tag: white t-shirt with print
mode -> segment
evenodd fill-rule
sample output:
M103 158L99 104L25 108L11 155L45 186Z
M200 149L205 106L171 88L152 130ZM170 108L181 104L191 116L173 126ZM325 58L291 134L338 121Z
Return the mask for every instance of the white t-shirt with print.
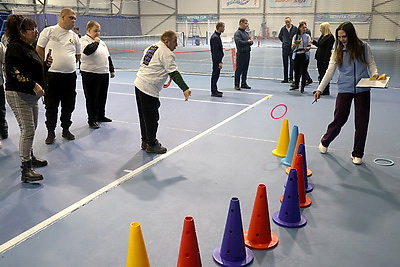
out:
M140 68L136 76L134 83L137 88L144 93L151 96L155 97L159 97L159 93L162 89L165 82L168 77L168 74L178 70L175 61L175 56L173 52L160 40L158 43L149 47L144 50L144 54L141 60L140 64Z
M49 70L50 72L69 73L73 73L76 68L76 55L81 55L81 46L78 35L71 30L67 30L62 28L58 24L46 28L40 33L37 44L40 47L45 48L45 57L48 53L49 49L52 49L53 62Z

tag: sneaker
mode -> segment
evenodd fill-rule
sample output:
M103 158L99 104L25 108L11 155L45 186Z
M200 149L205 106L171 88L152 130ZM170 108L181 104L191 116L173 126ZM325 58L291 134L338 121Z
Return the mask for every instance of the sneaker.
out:
M152 146L151 146L147 144L146 151L148 153L163 154L167 152L167 148L163 147L158 141L158 139L155 144Z
M251 87L247 84L242 84L241 87L243 89L251 89Z
M327 153L328 149L328 147L323 146L321 142L320 141L319 148L320 153L324 154Z
M49 131L46 139L45 140L45 144L53 144L55 139L55 132L53 131Z
M104 116L104 117L99 118L97 121L98 122L112 122L112 119L109 118Z
M237 85L235 85L234 88L236 90L241 90L241 88Z
M353 157L351 154L352 163L356 165L360 165L364 162L362 162L362 158L357 157Z
M74 140L75 138L75 136L68 130L70 129L64 129L62 133L62 137L63 137L68 140Z

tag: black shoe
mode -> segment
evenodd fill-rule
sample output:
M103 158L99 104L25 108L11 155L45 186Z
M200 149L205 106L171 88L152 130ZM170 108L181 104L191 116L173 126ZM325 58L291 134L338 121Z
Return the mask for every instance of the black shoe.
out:
M311 80L307 81L306 82L306 86L307 86L313 83L313 81Z
M214 92L216 93L212 93L211 96L214 97L222 97L223 95L223 93L221 92Z
M36 168L41 167L47 166L48 164L47 160L40 159L34 156L32 152L31 154L32 162L32 167Z
M281 81L281 83L288 83L289 81L284 79L284 80Z
M141 142L141 149L144 150L147 148L147 142L143 140Z
M236 90L241 90L241 88L237 85L235 85L234 88Z
M97 122L93 121L89 121L88 124L89 124L89 128L93 129L97 129L100 128L100 127Z
M293 79L291 78L289 78L288 81L289 83L293 83Z
M298 85L292 84L291 83L291 88L288 90L298 90L299 89Z
M21 169L21 181L24 182L33 182L43 180L43 176L35 171L32 167L32 161L25 161L27 162L22 162Z
M251 89L251 87L249 85L245 84L241 85L241 88L244 89Z
M49 131L46 139L45 140L45 144L53 144L55 139L55 132L53 131Z
M163 147L158 141L158 139L155 144L152 146L151 146L148 144L147 143L146 152L151 153L159 154L163 154L167 152L167 148Z
M74 140L75 138L75 136L68 130L70 129L64 129L62 133L62 137L68 140Z
M98 122L112 122L112 119L109 118L104 116L104 117L99 118L97 121Z
M302 86L300 90L301 93L304 93L304 87Z

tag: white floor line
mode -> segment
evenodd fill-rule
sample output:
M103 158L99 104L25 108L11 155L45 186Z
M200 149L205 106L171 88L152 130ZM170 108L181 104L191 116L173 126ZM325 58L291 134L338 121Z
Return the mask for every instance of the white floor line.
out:
M271 94L265 97L235 114L201 133L167 152L167 153L160 155L149 162L132 171L126 170L128 173L120 178L89 195L52 216L1 245L0 246L0 255L11 249L30 238L77 210L100 196L130 179L162 160L201 138L206 135L256 106L271 97Z

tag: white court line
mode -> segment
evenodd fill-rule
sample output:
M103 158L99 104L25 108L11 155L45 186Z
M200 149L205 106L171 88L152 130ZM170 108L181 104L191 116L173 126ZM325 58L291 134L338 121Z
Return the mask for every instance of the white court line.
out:
M11 249L49 227L69 215L83 206L89 203L103 194L118 186L162 160L201 138L206 135L230 121L251 109L268 99L272 96L270 95L265 96L265 97L228 118L181 144L164 154L160 155L149 162L128 173L120 178L89 195L52 216L1 245L0 246L0 255Z

